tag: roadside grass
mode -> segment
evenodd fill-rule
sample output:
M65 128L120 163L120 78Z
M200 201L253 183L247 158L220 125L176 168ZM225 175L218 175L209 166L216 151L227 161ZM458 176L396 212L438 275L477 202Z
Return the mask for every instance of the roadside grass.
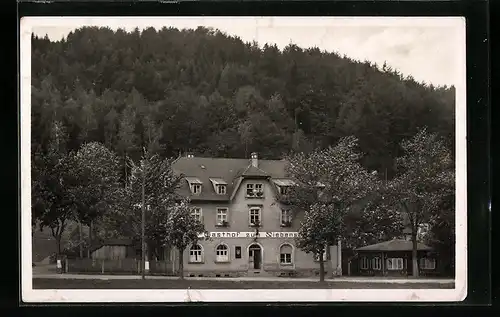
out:
M151 279L141 280L99 280L77 279L61 279L33 278L33 289L189 289L187 288L196 289L450 289L454 288L454 283L414 283L410 284L390 283L366 283L342 281L328 281L324 283L308 281L246 281L202 280L156 280Z

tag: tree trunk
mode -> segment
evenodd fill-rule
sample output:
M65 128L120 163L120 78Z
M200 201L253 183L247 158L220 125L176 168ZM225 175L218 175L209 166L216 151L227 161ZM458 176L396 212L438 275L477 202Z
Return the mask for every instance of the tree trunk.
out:
M57 249L57 258L58 256L58 259L61 254L61 243L62 235L58 235L54 237L56 241Z
M320 269L320 282L324 282L325 278L325 271L323 258L323 254L322 253L319 257Z
M417 244L417 238L416 233L413 233L412 236L412 276L416 279L419 275L418 261Z
M183 259L184 249L179 249L179 271L178 273L181 280L184 279L183 264Z

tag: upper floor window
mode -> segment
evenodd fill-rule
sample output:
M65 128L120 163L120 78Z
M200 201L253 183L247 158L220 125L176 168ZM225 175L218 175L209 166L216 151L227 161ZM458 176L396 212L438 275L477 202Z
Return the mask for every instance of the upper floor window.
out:
M252 226L260 226L261 222L261 208L257 207L251 207L249 211L249 224Z
M189 251L189 262L194 263L201 263L203 260L203 251L202 247L198 244L196 244L191 247Z
M419 264L421 269L435 269L436 265L436 261L435 258L422 258L418 261L420 262Z
M399 270L403 269L403 259L401 258L388 258L386 262L387 266L386 264L388 270Z
M216 184L217 194L221 195L225 195L226 193L226 185L220 184L218 184L217 186Z
M197 220L201 222L202 222L202 209L199 207L193 207L191 211L191 215Z
M263 197L263 184L257 183L248 183L247 185L247 189L246 193L247 197Z
M229 249L226 245L222 244L221 244L217 246L216 251L216 262L228 262L229 260Z
M227 226L228 224L228 208L217 208L216 221L217 219L217 226Z
M290 210L282 209L281 212L281 226L284 227L289 227L291 226L292 218L291 212Z

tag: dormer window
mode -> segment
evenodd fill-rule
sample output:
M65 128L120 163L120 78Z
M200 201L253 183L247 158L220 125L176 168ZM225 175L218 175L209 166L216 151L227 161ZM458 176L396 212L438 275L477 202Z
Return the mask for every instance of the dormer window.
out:
M289 187L287 186L280 186L279 189L281 195L286 195L288 191Z
M201 192L201 185L199 184L192 184L191 187L192 193L196 195L196 194L200 194Z
M226 193L226 185L224 185L218 184L220 185L216 185L217 191L218 194L221 195L225 195Z
M214 188L215 193L219 195L226 195L227 191L227 182L226 182L221 178L210 178L210 182L211 181Z
M198 195L201 193L202 189L202 183L198 178L192 177L186 177L186 179L189 185L191 191L193 195Z
M291 181L293 180L285 179L273 179L274 184L276 185L281 195L286 195L288 192L290 187L295 185L295 182Z

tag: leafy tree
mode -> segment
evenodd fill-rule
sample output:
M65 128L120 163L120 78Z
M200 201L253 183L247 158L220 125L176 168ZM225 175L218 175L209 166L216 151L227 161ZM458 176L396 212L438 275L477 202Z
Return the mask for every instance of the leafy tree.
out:
M403 141L401 145L405 154L397 159L399 174L389 184L389 188L392 205L402 210L408 217L413 247L412 255L413 267L413 276L418 277L419 272L417 254L417 234L421 225L430 223L439 216L443 200L454 193L454 168L451 154L437 133L429 133L426 128L422 128L413 138Z
M439 254L443 269L445 274L454 275L456 235L455 226L455 199L454 194L450 194L444 198L440 206L440 212L433 216L429 222L430 228L429 233L424 242L433 247Z
M38 149L33 155L32 174L32 225L38 224L41 231L45 228L49 228L53 237L56 241L58 254L61 254L61 239L70 220L73 219L75 210L75 197L71 190L74 185L74 176L73 174L75 165L74 156L66 152L65 147L66 133L59 122L55 122L52 126L51 140L47 150Z
M141 166L134 166L131 183L131 197L134 197L134 201L140 202L140 186L142 179L142 172L144 172L145 182L145 204L149 208L146 217L146 243L150 246L149 250L158 257L160 249L165 246L166 237L166 233L164 229L171 208L179 198L176 192L181 183L182 175L176 175L172 169L172 165L173 159L163 159L157 154L150 155L148 151L141 162Z
M335 208L334 204L322 203L315 203L310 209L305 211L304 218L299 229L299 238L297 238L297 246L307 253L313 253L313 255L317 257L320 267L320 282L323 282L325 273L323 255L327 252L326 248L331 245L337 242L343 230L344 225L342 218L342 211Z
M187 200L182 200L169 209L168 219L163 230L167 233L166 238L167 243L177 248L179 252L179 277L183 280L184 252L188 246L197 243L199 235L205 232L204 224L191 215L191 208Z
M117 202L117 192L120 186L118 169L119 163L116 155L102 144L97 142L91 142L83 145L76 154L76 167L74 171L74 175L78 181L77 185L72 190L75 197L77 197L78 215L78 220L89 227L89 244L92 244L93 234L92 225L94 221L102 216L107 211L113 208Z
M128 186L117 191L116 194L120 197L117 204L114 209L108 211L103 217L103 226L107 228L108 233L116 237L134 237L134 239L139 240L142 234L141 226L142 218L141 212L143 174L144 172L144 198L146 207L145 224L145 236L148 254L157 258L161 258L166 239L165 224L167 220L170 209L176 202L179 198L176 193L182 179L182 175L176 175L172 170L171 166L173 159L164 159L158 154L150 154L146 151L139 165L130 160L131 171L131 175Z
M353 249L364 246L374 244L395 238L400 237L404 229L404 222L400 210L395 208L384 198L383 190L380 186L378 191L357 203L352 206L345 219L346 227L343 237L345 247Z
M356 203L368 195L376 192L380 185L375 175L365 170L359 162L361 156L357 151L357 139L353 137L347 137L341 139L336 146L321 150L316 150L308 154L300 153L288 157L289 165L287 169L289 174L297 183L281 201L292 205L295 212L305 211L304 220L301 224L300 233L297 243L299 247L307 252L312 252L316 254L324 254L326 246L335 244L346 231L346 222L349 209ZM320 281L324 281L324 267L323 258L320 256Z

